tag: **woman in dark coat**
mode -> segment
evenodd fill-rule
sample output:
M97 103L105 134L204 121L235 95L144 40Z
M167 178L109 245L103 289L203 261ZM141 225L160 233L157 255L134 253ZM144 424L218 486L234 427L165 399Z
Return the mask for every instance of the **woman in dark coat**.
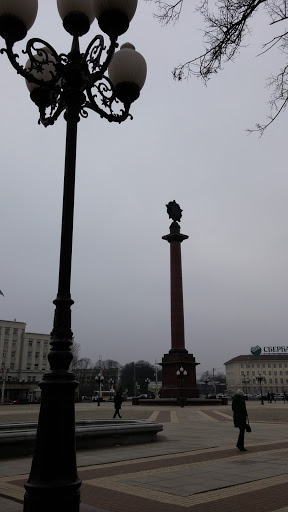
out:
M113 418L116 418L116 415L118 415L120 419L121 418L120 414L119 410L120 412L122 401L123 401L122 396L120 392L117 392L115 396L114 397L114 404L115 412Z
M244 392L240 389L238 389L232 399L232 404L233 416L234 426L239 429L239 435L237 444L237 448L241 451L248 451L244 447L244 440L245 428L247 421L247 413L245 400L244 396Z

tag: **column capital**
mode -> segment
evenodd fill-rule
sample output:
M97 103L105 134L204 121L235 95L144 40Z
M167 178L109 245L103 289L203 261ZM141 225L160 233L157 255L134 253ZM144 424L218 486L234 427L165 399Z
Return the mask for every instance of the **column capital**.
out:
M173 242L181 242L189 238L189 236L181 233L180 230L180 226L177 221L173 221L170 226L170 232L168 235L162 236L162 238L170 243Z

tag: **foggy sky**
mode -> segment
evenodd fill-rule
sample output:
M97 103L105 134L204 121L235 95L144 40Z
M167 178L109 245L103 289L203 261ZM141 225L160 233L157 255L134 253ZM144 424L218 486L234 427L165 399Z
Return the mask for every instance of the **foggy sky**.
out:
M234 63L230 63L205 86L196 78L180 83L173 82L171 71L175 65L202 52L201 20L194 12L194 3L185 2L180 23L163 29L153 17L154 5L140 0L138 8L128 32L121 37L119 43L131 41L147 60L148 72L147 80L139 99L130 107L133 118L120 125L109 123L92 112L79 122L72 283L72 327L76 341L81 344L81 357L113 359L123 363L143 359L153 363L170 350L169 244L160 238L169 232L170 221L164 204L175 199L183 210L180 230L190 238L182 244L182 254L186 347L197 358L199 374L213 368L224 372L223 363L240 354L248 354L253 345L287 345L288 324L287 241L287 113L282 114L262 138L245 130L266 119L268 108L269 92L266 79L282 65L281 56L274 50L264 56L256 57L269 35L264 19L255 16L249 47L244 48ZM53 127L37 126L38 110L31 101L24 81L10 65L6 56L1 55L1 199L0 203L1 253L0 287L6 298L0 297L0 319L26 321L28 332L51 332L57 288L61 218L65 135L65 123L62 117ZM48 40L59 53L70 51L70 37L63 29L55 2L40 0L38 17L28 36ZM81 39L82 51L99 30L95 21L88 35ZM23 41L17 44L18 53L25 46Z

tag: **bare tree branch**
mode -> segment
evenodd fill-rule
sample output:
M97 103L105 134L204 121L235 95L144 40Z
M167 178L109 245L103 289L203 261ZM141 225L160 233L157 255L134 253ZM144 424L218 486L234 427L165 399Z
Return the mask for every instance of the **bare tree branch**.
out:
M204 50L201 55L176 66L172 72L174 79L179 81L189 78L193 75L202 79L205 85L214 74L219 72L227 62L233 61L244 45L244 40L251 30L249 25L254 15L258 14L261 6L268 17L267 24L269 26L278 24L288 19L288 0L219 0L215 7L215 13L211 10L208 0L201 0L196 9L201 15L205 25L203 38ZM287 71L288 39L288 33L286 29L262 45L262 51L258 55L264 55L272 49L277 47L286 63L276 76L271 76L268 82L268 86L272 91L269 103L270 111L267 124L257 124L255 129L248 132L257 131L262 134L286 107L288 102L288 75ZM166 2L159 0L154 0L158 10L156 17L164 26L178 21L183 8L184 0Z

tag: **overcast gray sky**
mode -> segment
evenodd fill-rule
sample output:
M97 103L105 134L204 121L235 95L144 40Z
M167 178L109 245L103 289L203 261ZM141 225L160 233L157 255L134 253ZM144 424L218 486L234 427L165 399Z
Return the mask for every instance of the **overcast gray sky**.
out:
M123 363L143 359L153 363L170 350L169 245L160 238L169 232L169 221L164 204L175 199L183 210L181 229L190 238L182 244L182 254L186 347L196 358L199 373L214 368L224 372L223 363L236 355L248 353L253 345L288 345L287 221L288 217L287 184L287 113L282 114L262 138L244 131L265 119L269 92L266 87L266 78L282 64L276 51L256 58L269 34L263 18L255 17L250 46L244 49L235 63L231 63L205 87L196 77L182 83L173 82L171 73L173 66L200 53L202 48L201 20L194 12L195 2L185 2L180 23L163 29L153 17L155 5L139 0L138 8L128 32L120 38L120 43L131 41L146 59L148 67L147 81L139 99L130 109L134 119L120 125L108 123L92 112L79 122L72 285L72 327L83 357L113 359ZM1 235L1 271L0 288L6 296L0 298L0 319L26 321L28 331L46 333L52 329L58 274L65 135L65 123L62 117L52 128L37 126L38 110L31 101L24 81L12 68L6 56L1 55L1 190L0 213ZM39 14L28 36L46 38L59 53L70 51L70 37L63 29L55 2L39 1ZM82 51L99 30L95 21L88 35L81 39ZM19 52L24 46L23 41L16 46Z

